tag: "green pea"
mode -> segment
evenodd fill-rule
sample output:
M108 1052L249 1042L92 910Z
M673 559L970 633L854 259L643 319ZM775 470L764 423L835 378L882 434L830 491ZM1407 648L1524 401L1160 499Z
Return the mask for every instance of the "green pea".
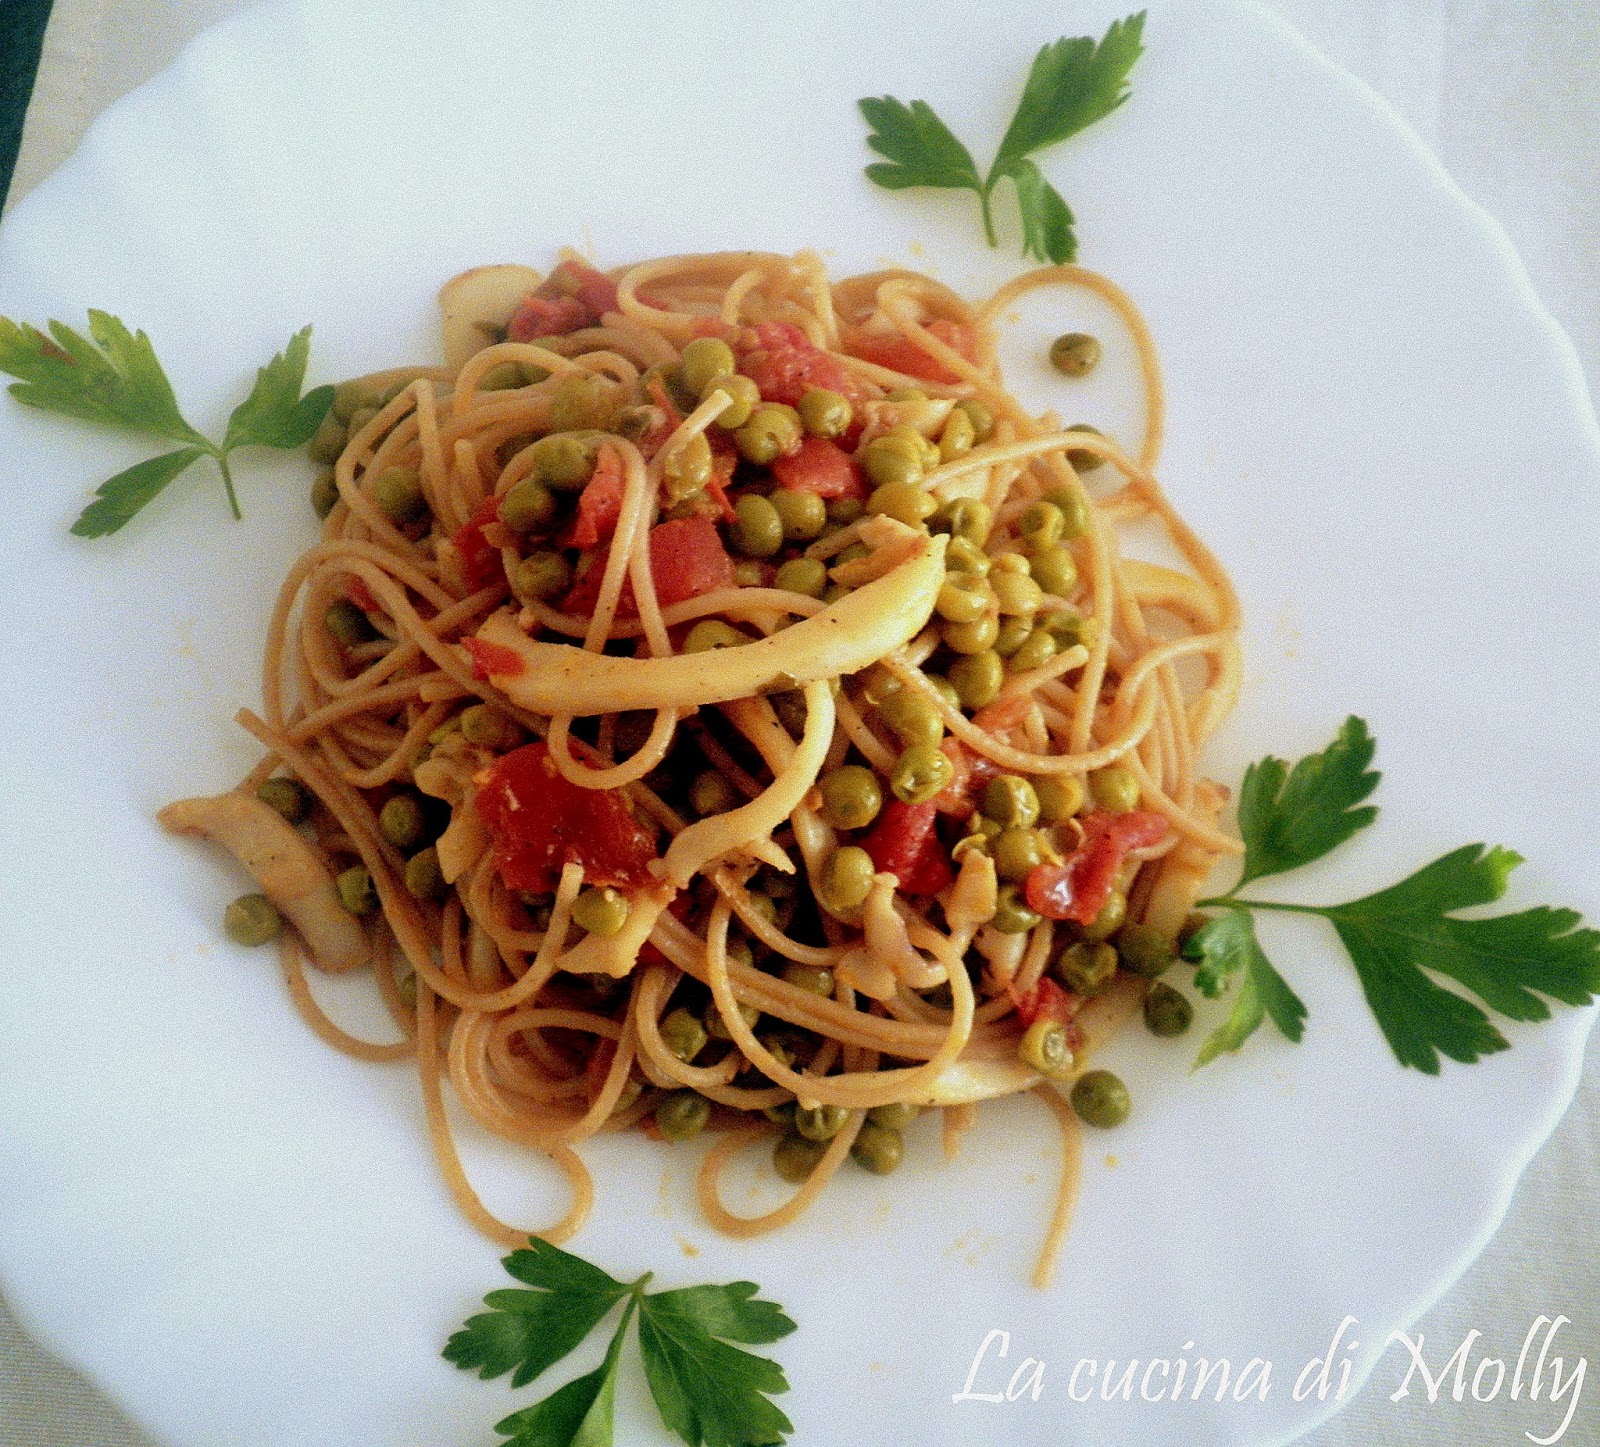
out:
M703 817L728 811L737 806L741 797L731 782L721 772L707 771L697 776L690 788L690 803L695 812Z
M1089 791L1097 806L1115 813L1129 812L1137 808L1140 797L1140 785L1132 770L1120 765L1111 765L1089 772L1088 779Z
M739 498L735 508L736 516L731 526L732 540L736 548L747 556L766 558L776 554L783 545L783 525L777 509L769 499L758 494L747 494Z
M1027 1066L1051 1078L1062 1078L1069 1073L1074 1063L1074 1058L1065 1029L1060 1022L1039 1015L1027 1028L1018 1046L1017 1055Z
M1124 891L1116 890L1110 895L1105 904L1090 923L1083 927L1084 938L1091 940L1106 940L1120 929L1126 917L1127 901Z
M824 967L806 965L792 961L785 964L781 977L786 983L823 998L832 998L835 990L835 978L832 970Z
M1164 973L1172 964L1175 958L1174 941L1161 930L1147 924L1125 924L1117 934L1116 947L1123 968L1136 975L1152 979Z
M836 829L862 829L874 821L882 806L882 790L876 773L867 767L852 764L839 767L822 776L818 783L821 799L819 813L824 822Z
M555 493L549 486L532 476L526 476L518 480L500 499L497 511L498 520L510 531L522 535L549 531L560 513L560 503Z
M875 438L859 450L858 458L869 480L877 487L888 485L914 485L920 481L925 471L923 455L916 443L902 435L891 432Z
M1028 874L1044 860L1043 842L1037 832L1031 829L1014 827L1005 829L992 841L991 849L997 874L1001 879L1013 882L1025 880Z
M570 432L553 432L532 445L530 449L531 476L558 491L578 491L587 483L593 474L596 458L596 451L593 439Z
M730 404L715 418L715 425L726 431L735 431L748 423L761 400L758 386L751 378L736 373L718 378L705 389L700 397L703 402L713 392L721 392L730 399Z
M897 798L908 804L928 803L948 787L954 776L954 766L948 756L936 747L919 743L905 749L896 761L890 775L891 790Z
M1067 460L1074 470L1080 473L1093 470L1101 466L1104 460L1098 453L1085 448L1072 448L1067 451ZM1098 437L1103 436L1099 429L1084 423L1076 423L1069 430L1093 435Z
M1082 1075L1074 1085L1070 1097L1073 1109L1084 1123L1099 1128L1112 1128L1122 1123L1128 1116L1130 1109L1130 1099L1125 1085L1115 1074L1104 1070L1094 1070Z
M706 1009L703 1019L704 1028L710 1038L726 1041L733 1038L723 1018L719 1008L714 1001ZM753 1031L761 1018L761 1011L756 1006L741 1002L737 1006L739 1017L746 1027Z
M903 689L885 697L878 707L878 712L903 745L936 747L943 738L945 732L943 719L936 705L920 693L911 689Z
M661 1020L660 1033L667 1050L677 1059L686 1063L691 1062L705 1046L708 1037L700 1019L686 1008L676 1007Z
M342 647L348 649L356 647L375 638L376 634L365 612L350 600L340 600L329 607L325 615L325 625L329 632Z
M711 1102L705 1097L692 1090L678 1090L665 1095L655 1108L654 1116L656 1124L662 1135L670 1141L690 1140L702 1132L709 1120Z
M1054 610L1040 620L1056 639L1060 651L1080 645L1091 646L1095 633L1095 619L1080 615L1074 610Z
M1143 1007L1144 1020L1148 1029L1157 1036L1172 1037L1185 1033L1193 1022L1193 1006L1183 993L1161 981L1155 981L1146 996Z
M996 616L986 616L970 623L945 623L941 630L944 642L952 651L962 654L975 654L994 649L1000 632L1000 623Z
M361 916L372 912L378 906L378 897L369 872L364 866L354 865L337 875L336 886L343 907L352 915Z
M1008 884L1001 887L998 893L996 911L990 923L992 927L1004 933L1022 933L1032 929L1040 923L1042 917L1027 906L1016 885Z
M843 846L833 851L824 868L819 895L824 906L836 913L852 911L864 904L871 889L876 870L872 860L865 850L856 846Z
M954 539L960 539L980 549L987 540L993 525L993 513L987 504L978 499L962 497L952 500L939 509L938 518L941 531L948 531ZM985 554L983 571L987 571L988 558ZM947 565L954 566L950 561L947 554Z
M876 486L867 501L867 513L888 516L911 527L921 527L937 506L933 498L913 481L893 481Z
M1078 574L1077 566L1070 549L1059 544L1036 551L1031 560L1031 571L1033 579L1045 593L1067 598L1076 585Z
M865 501L853 495L826 500L826 513L828 521L836 527L844 527L865 515Z
M1056 337L1049 350L1049 359L1053 368L1064 375L1075 377L1086 376L1098 363L1101 356L1101 347L1097 339L1088 334L1073 332Z
M310 493L310 503L316 516L320 519L325 519L339 500L339 494L334 470L329 467L319 472L312 485Z
M696 397L702 396L708 388L735 371L736 361L733 351L724 340L711 337L700 337L689 341L683 349L679 363L679 374L683 386Z
M702 619L693 625L684 642L684 653L695 653L742 645L751 641L748 635L720 619Z
M981 545L959 535L952 535L946 549L945 562L947 573L954 575L959 574L982 578L986 577L991 570L991 560Z
M902 1130L919 1116L922 1108L918 1105L907 1102L892 1102L873 1107L867 1112L867 1121L872 1124L898 1130Z
M1013 671L1022 672L1044 666L1058 651L1055 638L1045 629L1035 627L1011 655L1007 664Z
M363 409L376 409L381 407L385 400L385 390L373 379L366 377L358 377L345 380L336 385L329 415L347 423L356 412Z
M734 440L741 455L746 461L759 465L769 465L778 458L793 453L799 446L803 432L798 415L793 408L773 403L762 403L752 411L747 421L735 431Z
M763 1108L763 1114L768 1121L783 1130L788 1131L792 1130L796 1106L796 1102L791 1098L776 1104Z
M1058 824L1077 814L1082 807L1084 796L1083 784L1077 775L1058 775L1039 777L1034 786L1039 805L1039 822L1046 825Z
M665 428L668 420L666 410L653 404L641 404L622 408L615 419L614 428L618 435L637 443L658 430Z
M803 692L799 690L789 690L767 696L784 728L792 735L798 738L803 732L808 715Z
M813 598L822 598L828 584L827 566L820 560L807 557L799 557L790 560L779 566L773 582L777 588L800 593Z
M994 601L994 595L982 579L972 575L956 573L947 576L938 593L934 609L940 617L950 622L961 623L975 622L985 615Z
M278 911L265 895L256 893L242 896L231 902L225 909L223 917L224 931L234 942L247 947L256 947L268 943L281 933L282 920Z
M682 501L702 491L712 478L714 471L714 458L709 442L703 433L697 433L664 457L662 472L666 498L672 502Z
M378 474L373 484L373 498L380 511L391 521L399 525L406 525L421 521L429 515L430 508L422 488L420 476L416 469L404 467L388 467Z
M960 706L970 712L975 712L993 702L998 696L1004 681L1004 665L999 655L991 649L957 657L949 667L948 678L955 689Z
M820 1104L812 1107L798 1106L795 1115L795 1129L803 1138L816 1142L831 1140L841 1130L848 1120L850 1112L846 1107L830 1104Z
M349 435L345 425L331 410L324 417L317 430L307 445L307 451L312 460L324 464L330 465L336 462L345 449Z
M625 925L630 911L628 898L610 886L584 888L574 901L572 907L572 920L589 934L606 937L617 934Z
M787 489L778 489L771 494L770 501L779 516L785 541L810 541L819 536L826 524L826 503L817 494Z
M976 442L980 444L989 440L994 430L994 420L992 412L985 404L974 399L964 399L956 404L955 410L964 413L973 425Z
M561 554L551 551L537 551L522 560L516 567L511 581L513 590L520 599L550 600L566 593L572 585L572 569Z
M939 698L952 709L960 709L960 698L954 686L945 678L937 674L927 674L927 681Z
M1030 828L1039 817L1039 799L1033 783L1028 779L1016 774L1001 774L990 780L984 789L981 804L983 814L1006 828Z
M1110 946L1102 942L1078 941L1066 945L1051 963L1053 971L1067 989L1076 994L1087 996L1098 994L1108 987L1114 979L1118 963L1118 953Z
M404 871L404 883L408 892L416 899L437 902L446 895L448 887L444 879L436 847L430 846L415 854L407 860Z
M278 776L264 781L256 790L256 797L271 807L289 823L296 824L302 822L310 812L315 796L298 780L283 776Z
M460 716L461 731L471 744L500 752L508 752L524 743L527 738L526 730L516 720L492 705L480 703L468 707Z
M926 392L919 388L907 385L895 388L886 393L885 400L890 402L925 401L929 400Z
M492 391L516 389L528 385L530 380L519 363L513 362L503 362L489 369L478 382L478 388L483 391Z
M849 428L853 420L853 410L849 401L833 390L812 388L806 391L800 398L797 409L806 433L823 438L833 439L843 435Z
M1088 500L1081 487L1058 486L1047 491L1042 500L1049 502L1061 512L1064 520L1063 541L1069 541L1084 536L1089 530L1091 520Z
M972 449L976 439L976 431L968 414L958 409L952 409L940 434L938 443L941 461L949 461L964 455Z
M615 384L596 373L578 371L565 373L555 384L550 406L550 430L556 433L588 429L607 430L618 412L618 392Z
M376 405L359 408L352 414L348 424L348 434L352 439L365 429L379 413L381 407Z
M1030 576L1012 571L993 571L988 581L996 599L1000 613L1009 616L1030 616L1037 611L1042 601L1042 589Z
M410 849L420 842L426 830L426 819L423 808L417 799L407 794L396 794L384 803L379 815L379 830L386 841L398 849Z
M1060 541L1064 533L1065 521L1061 512L1050 503L1042 500L1030 504L1017 519L1016 528L1019 535L1028 551L1035 553L1053 546Z
M904 1156L904 1142L900 1131L891 1127L864 1122L851 1146L850 1155L855 1162L874 1174L886 1175L898 1168Z
M826 1143L807 1139L796 1133L787 1133L779 1140L773 1149L773 1166L780 1178L791 1184L801 1184L812 1174L826 1150Z
M736 587L768 587L770 568L757 560L741 559L735 561L733 569L734 582Z

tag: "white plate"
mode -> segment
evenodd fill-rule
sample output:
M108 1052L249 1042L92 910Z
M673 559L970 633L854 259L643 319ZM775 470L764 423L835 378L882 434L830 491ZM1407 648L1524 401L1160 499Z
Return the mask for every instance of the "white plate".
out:
M174 1446L465 1447L534 1394L477 1382L438 1359L445 1336L501 1278L494 1251L457 1220L434 1174L410 1075L337 1059L300 1029L267 962L222 943L215 922L238 881L151 823L166 798L228 785L254 756L229 717L254 699L258 639L278 575L312 533L298 461L252 460L240 468L248 522L235 526L198 470L114 540L84 544L65 531L93 484L145 454L141 444L3 405L0 462L8 492L5 961L0 971L0 1276L27 1322ZM1563 902L1600 916L1600 850L1579 797L1600 770L1592 628L1600 596L1596 434L1573 360L1501 236L1367 94L1254 13L1222 4L1155 4L1128 106L1045 162L1078 213L1084 260L1121 280L1148 310L1172 386L1168 489L1236 574L1249 618L1247 688L1209 763L1226 780L1266 750L1296 758L1359 711L1380 739L1382 825L1283 890L1330 901L1374 888L1467 839L1502 841L1528 856L1508 903ZM975 295L1020 269L1014 249L983 250L969 198L872 189L857 96L926 97L987 159L1033 51L1060 33L1100 33L1118 6L908 2L826 7L361 3L307 0L255 9L205 35L173 70L108 113L74 161L18 208L0 236L0 313L36 319L106 307L153 334L192 416L217 424L261 360L310 320L323 379L431 353L437 282L471 263L547 258L573 240L605 263L682 249L821 247L838 274L894 261L924 266ZM595 1151L601 1205L574 1247L614 1271L689 1281L753 1278L802 1326L780 1346L800 1441L1264 1443L1288 1439L1332 1406L1293 1399L1294 1377L1348 1314L1360 1320L1357 1380L1397 1326L1441 1293L1493 1232L1520 1171L1570 1099L1591 1014L1564 1010L1495 1059L1428 1079L1394 1065L1345 963L1313 922L1272 920L1264 942L1312 1011L1299 1048L1263 1030L1242 1055L1189 1074L1193 1047L1131 1034L1112 1054L1139 1103L1127 1127L1093 1144L1080 1213L1053 1290L1025 1285L1055 1167L1053 1136L1030 1101L998 1106L949 1167L926 1132L893 1180L848 1179L796 1230L748 1244L717 1239L691 1205L692 1152L629 1139ZM1267 1401L1072 1403L1072 1364L1203 1358L1273 1363ZM1051 1366L1038 1404L952 1403L991 1327ZM557 1193L543 1165L473 1145L491 1200L534 1224L557 1213ZM1012 379L1033 400L1117 427L1118 343L1098 384L1071 393L1031 362ZM1059 328L1063 313L1026 307L1014 333L1024 355ZM630 1367L623 1441L658 1442Z

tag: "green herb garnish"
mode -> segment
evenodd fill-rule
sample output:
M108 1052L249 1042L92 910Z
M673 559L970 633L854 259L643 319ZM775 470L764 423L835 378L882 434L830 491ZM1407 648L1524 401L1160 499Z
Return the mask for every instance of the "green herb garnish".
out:
M650 1273L629 1284L535 1237L527 1249L514 1252L502 1262L509 1274L534 1290L504 1289L484 1297L491 1311L470 1317L443 1350L446 1359L487 1379L510 1372L512 1387L525 1386L579 1344L620 1301L625 1308L600 1366L537 1403L501 1420L494 1429L509 1439L502 1447L606 1447L613 1442L616 1375L626 1332L636 1311L639 1318L638 1339L649 1389L665 1425L692 1447L762 1447L783 1442L794 1427L768 1397L788 1389L780 1366L728 1343L766 1344L791 1333L796 1326L776 1304L756 1298L754 1283L738 1282L647 1293Z
M892 97L864 98L857 103L872 130L867 145L889 159L865 167L867 177L887 190L920 187L973 190L979 197L987 241L997 246L991 198L1001 179L1012 180L1022 221L1024 255L1059 264L1072 261L1076 254L1073 213L1029 157L1079 132L1119 107L1128 96L1127 75L1142 51L1144 11L1112 24L1098 45L1089 37L1059 40L1042 48L1034 60L1021 98L986 178L981 178L969 151L925 101L904 103Z
M1354 965L1371 1008L1398 1061L1429 1074L1440 1073L1440 1054L1466 1064L1510 1046L1479 1005L1436 982L1433 975L1446 976L1503 1016L1527 1022L1549 1018L1547 996L1573 1006L1587 1005L1600 990L1600 935L1571 910L1543 907L1489 917L1459 918L1456 912L1500 900L1520 856L1505 848L1473 844L1451 851L1389 888L1347 903L1322 906L1238 898L1245 884L1313 862L1373 823L1378 809L1364 803L1381 776L1369 768L1376 746L1362 719L1351 716L1327 749L1292 766L1269 756L1246 770L1237 811L1245 850L1240 879L1227 893L1200 901L1200 907L1224 909L1185 942L1184 956L1198 963L1195 982L1202 993L1215 998L1237 979L1239 987L1230 1016L1205 1042L1196 1063L1203 1064L1225 1051L1236 1051L1267 1016L1292 1042L1301 1040L1307 1009L1260 949L1249 911L1266 910L1318 915L1331 923Z
M171 385L145 332L131 333L124 323L104 311L89 311L88 338L56 320L48 324L49 336L32 326L0 317L0 371L20 379L9 387L10 394L28 406L183 444L176 450L147 459L106 480L70 530L80 537L100 537L116 532L199 458L210 455L218 465L234 518L241 517L228 456L241 446L293 449L310 440L332 402L334 388L325 385L301 396L309 355L311 328L298 332L283 351L258 372L251 394L234 410L221 445L211 442L182 418Z

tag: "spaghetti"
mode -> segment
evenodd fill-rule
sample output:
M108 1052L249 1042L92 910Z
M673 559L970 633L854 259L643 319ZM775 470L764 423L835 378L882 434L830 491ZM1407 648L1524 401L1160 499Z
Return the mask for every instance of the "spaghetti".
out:
M577 1147L594 1134L639 1126L672 1139L722 1129L699 1174L700 1204L720 1230L750 1236L793 1220L850 1156L876 1172L894 1168L909 1118L939 1108L953 1152L978 1101L1037 1090L1061 1127L1064 1167L1036 1279L1047 1281L1076 1190L1078 1122L1057 1091L1141 1004L1217 855L1238 847L1217 826L1223 791L1197 775L1195 759L1236 693L1238 608L1227 577L1152 477L1162 426L1160 375L1144 322L1118 287L1076 266L1030 272L975 309L924 275L892 270L831 283L814 255L675 256L603 274L569 254L546 279L521 267L480 268L444 288L447 367L385 372L344 385L315 447L333 467L319 485L322 537L290 570L268 629L261 714L239 715L266 755L236 792L169 806L162 822L231 848L294 927L279 938L293 1001L322 1039L365 1060L416 1059L435 1149L452 1193L475 1225L507 1245L526 1239L480 1203L451 1143L442 1083L487 1130L547 1155L571 1180L572 1208L542 1235L559 1242L579 1227L594 1193ZM996 320L1037 286L1089 287L1123 318L1137 347L1148 406L1139 450L1029 414L1003 387L996 359ZM352 1037L321 1013L302 958L324 969L368 968L404 1039L375 1045ZM760 1140L796 1193L776 1211L744 1218L723 1204L718 1177L741 1149ZM1122 555L1133 526L1163 547L1162 561ZM1085 485L1105 462L1114 485Z

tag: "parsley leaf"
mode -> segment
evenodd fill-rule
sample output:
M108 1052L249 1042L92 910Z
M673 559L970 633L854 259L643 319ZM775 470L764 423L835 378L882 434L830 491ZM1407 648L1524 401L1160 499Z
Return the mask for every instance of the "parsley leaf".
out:
M512 1371L511 1387L523 1387L576 1347L631 1289L588 1263L535 1237L527 1250L515 1251L503 1263L508 1273L538 1290L505 1289L490 1293L484 1301L493 1310L473 1316L449 1340L442 1354L462 1369L477 1369L484 1380Z
M50 321L48 335L35 327L0 317L0 371L19 379L7 389L23 405L188 445L133 466L105 481L70 530L76 536L95 538L117 532L200 456L211 456L217 463L234 517L241 517L229 463L230 452L241 446L299 447L310 439L332 403L333 388L324 386L300 396L309 356L310 327L297 334L283 352L259 371L253 391L234 412L222 444L210 442L182 417L171 385L145 332L134 332L108 312L90 310L87 337L60 322Z
M1382 775L1369 769L1376 745L1362 720L1351 715L1327 750L1300 760L1291 771L1283 761L1269 755L1246 769L1241 789L1237 816L1246 851L1239 887L1255 879L1290 870L1320 858L1374 821L1378 813L1374 806L1356 807L1374 791Z
M753 1447L782 1443L793 1426L767 1398L788 1388L780 1366L728 1343L766 1344L796 1329L777 1304L755 1298L755 1284L738 1282L645 1293L650 1274L625 1284L577 1257L533 1237L528 1250L515 1252L503 1262L509 1273L536 1289L492 1291L484 1300L493 1310L470 1318L443 1349L446 1359L487 1379L511 1371L513 1386L523 1386L574 1349L620 1300L627 1303L601 1366L499 1422L495 1429L509 1439L502 1447L612 1447L616 1374L628 1327L636 1310L639 1315L639 1340L647 1381L663 1422L692 1447Z
M1028 157L1071 136L1118 108L1128 98L1127 76L1141 53L1144 11L1112 24L1098 44L1091 37L1063 38L1043 47L1034 59L1021 96L987 177L981 178L969 151L925 101L902 102L890 96L863 99L857 103L871 130L866 144L889 160L865 167L867 178L887 189L924 187L972 190L979 198L986 237L991 246L997 245L991 199L1002 178L1014 184L1022 226L1024 253L1043 262L1066 263L1076 258L1072 210Z
M774 1341L795 1327L774 1303L750 1300L757 1288L750 1282L737 1282L721 1287L700 1287L645 1296L642 1304L639 1334L647 1381L664 1423L692 1447L744 1447L780 1443L794 1429L786 1416L766 1398L788 1389L785 1377L777 1363L727 1344L728 1340L757 1345Z
M1331 924L1355 967L1369 1006L1400 1064L1438 1075L1441 1055L1465 1064L1510 1047L1509 1043L1471 996L1507 1018L1533 1022L1550 1017L1549 998L1574 1006L1588 1005L1600 990L1600 931L1585 927L1576 911L1542 906L1495 916L1460 919L1458 911L1498 901L1521 857L1506 848L1465 845L1422 867L1396 885L1342 904L1322 905L1241 899L1237 892L1247 882L1313 862L1375 821L1377 808L1363 804L1381 777L1369 768L1376 747L1362 720L1351 716L1327 749L1292 766L1269 756L1247 770L1240 794L1239 819L1246 848L1240 879L1227 893L1199 903L1226 909L1190 936L1182 953L1198 963L1196 988L1215 998L1237 977L1242 981L1231 1015L1204 1044L1196 1065L1238 1048L1268 1015L1291 1041L1301 1039L1306 1009L1266 958L1255 937L1250 911L1271 910L1320 916ZM1446 988L1434 976L1451 980L1469 994Z
M1195 1063L1202 1066L1224 1051L1236 1052L1268 1015L1283 1035L1296 1044L1303 1036L1306 1007L1261 951L1248 910L1235 907L1208 922L1186 942L1184 956L1199 963L1194 982L1202 993L1216 999L1239 974L1242 980L1229 1017L1205 1041Z

